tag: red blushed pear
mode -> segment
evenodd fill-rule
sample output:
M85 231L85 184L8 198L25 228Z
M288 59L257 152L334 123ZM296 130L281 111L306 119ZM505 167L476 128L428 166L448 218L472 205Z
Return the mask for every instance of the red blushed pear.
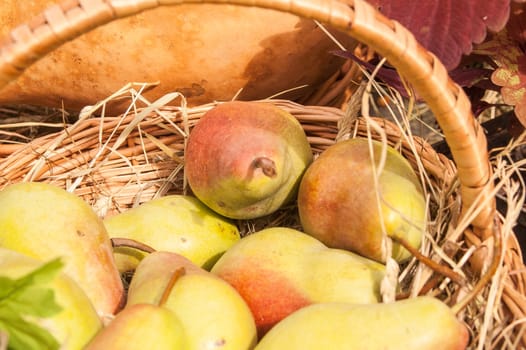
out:
M100 316L111 315L119 309L124 298L122 282L114 260L111 242L102 221L87 203L77 196L51 184L31 182L10 185L0 192L0 240L2 247L7 248L37 259L45 261L60 257L65 263L64 273L76 281L90 299Z
M257 261L252 261L247 258L246 264L242 270L236 271L227 269L218 273L222 278L232 284L242 296L244 296L249 304L257 323L258 333L260 337L269 331L272 327L291 313L312 303L307 294L302 292L290 279L276 271L270 270L262 270ZM254 272L256 276L262 283L255 283L254 278Z
M315 238L294 229L282 227L273 227L256 232L243 238L227 250L214 266L211 271L232 285L246 301L255 319L259 337L262 336L277 323L291 313L308 305L319 302L340 301L362 304L377 303L380 299L380 283L385 274L385 266L347 251L329 248Z
M385 235L402 239L415 249L419 249L425 228L426 204L422 187L417 176L408 161L399 154L396 150L377 141L357 138L339 142L326 149L313 163L303 175L298 194L298 207L301 223L304 231L331 247L350 250L366 257L382 262L386 261ZM392 257L399 262L406 260L412 255L399 244L393 243ZM382 171L378 170L382 151L385 151L385 165ZM377 181L375 181L375 167L377 171ZM370 155L371 146L374 156Z
M209 207L218 213L227 217L238 219L249 219L268 215L295 198L300 179L306 168L312 162L312 151L302 126L291 114L273 105L256 102L243 102L237 101L219 104L204 115L190 134L185 157L185 170L189 185L196 196Z

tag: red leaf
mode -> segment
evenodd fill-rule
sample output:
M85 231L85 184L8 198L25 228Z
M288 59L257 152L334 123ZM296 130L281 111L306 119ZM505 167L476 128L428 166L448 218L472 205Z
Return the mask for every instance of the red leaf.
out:
M504 102L515 107L515 115L522 125L526 126L526 57L525 53L526 43L526 4L513 3L512 8L511 15L508 23L505 29L494 35L488 40L482 44L477 46L476 50L478 53L487 55L492 58L498 67L491 76L491 80L497 85L501 87L501 94Z
M492 79L495 84L502 86L501 93L504 102L509 105L515 106L515 114L523 126L526 126L526 56L523 54L518 56L515 62L500 62L501 66L496 70L492 76Z
M496 85L501 86L501 93L504 103L515 107L515 114L522 124L526 126L526 56L515 41L511 40L511 36L508 35L506 30L504 30L490 40L479 47L477 51L485 52L494 59L498 67L492 75L491 79Z
M491 0L487 1L475 0L367 0L372 4L378 7L381 12L390 18L398 21L411 31L424 47L435 54L449 70L458 66L463 54L469 54L472 50L472 43L481 43L486 37L487 29L494 32L501 30L508 20L510 8L510 0Z

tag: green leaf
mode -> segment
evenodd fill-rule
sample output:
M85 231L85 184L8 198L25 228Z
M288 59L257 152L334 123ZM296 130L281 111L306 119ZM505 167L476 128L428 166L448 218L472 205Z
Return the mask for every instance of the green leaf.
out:
M14 279L3 276L0 277L0 329L6 332L9 336L8 349L17 350L33 350L58 349L60 345L50 332L35 322L35 317L45 318L57 314L62 309L55 299L54 290L48 286L60 271L64 264L59 258L45 264L20 278Z
M31 350L52 350L59 349L60 345L56 339L45 329L34 323L26 321L17 314L12 313L2 315L7 317L7 321L0 317L0 328L6 331L9 335L8 349L13 350L20 350L24 349Z
M12 279L4 276L0 276L0 301L5 298L9 297L13 293L17 293L22 291L29 286L42 284L46 284L52 281L64 265L60 258L58 258L44 264L30 273L17 279Z
M19 293L16 294L10 301L10 306L15 308L19 313L41 317L49 317L61 311L61 307L55 302L55 294L53 290L46 288L29 287L24 289Z

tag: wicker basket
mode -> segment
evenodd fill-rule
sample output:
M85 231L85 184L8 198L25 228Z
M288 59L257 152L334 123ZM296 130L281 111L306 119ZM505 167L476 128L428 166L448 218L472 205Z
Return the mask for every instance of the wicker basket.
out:
M261 0L251 1L233 0L228 3L270 8L317 20L345 32L373 49L388 60L426 102L436 118L451 150L454 162L437 153L422 139L408 135L396 125L383 119L359 118L349 120L349 115L334 107L307 106L283 100L267 100L288 110L301 121L316 154L346 135L384 139L403 153L426 182L431 203L428 246L421 251L448 271L460 274L464 283L459 284L426 268L418 261L410 262L400 277L401 285L410 297L419 293L435 295L449 304L467 324L471 332L470 348L511 349L526 347L526 338L522 326L526 317L526 272L519 247L512 230L516 217L511 213L502 216L496 211L495 196L497 190L515 191L508 172L497 158L489 159L484 132L472 115L469 101L461 88L451 81L444 67L435 56L421 47L410 33L398 23L385 18L363 0L344 2L336 0ZM24 145L0 145L0 188L17 181L45 181L55 183L82 196L104 217L164 194L185 191L184 174L184 149L186 137L202 114L215 104L186 108L183 97L174 92L143 108L115 117L92 117L99 106L86 108L76 123L57 133L46 135ZM87 31L111 21L162 5L178 5L181 1L126 0L70 0L52 7L29 23L16 27L0 48L0 88L15 79L31 64L63 43ZM248 230L276 224L299 225L293 208L287 208L268 218L242 223ZM166 107L166 102L181 97L181 107ZM380 125L382 131L371 131L371 125Z

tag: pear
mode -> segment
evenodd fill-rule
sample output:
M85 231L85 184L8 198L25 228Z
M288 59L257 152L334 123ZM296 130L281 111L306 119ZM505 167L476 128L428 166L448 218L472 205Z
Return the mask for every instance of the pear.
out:
M60 345L62 349L81 350L102 327L102 323L100 318L90 300L85 293L78 285L75 281L63 273L57 273L49 283L49 287L53 292L56 303L60 306L60 311L47 317L31 317L30 321L47 330L55 339ZM0 247L0 277L7 277L13 279L19 278L32 272L42 266L43 262L14 251ZM23 331L32 332L27 329ZM20 310L12 310L17 312Z
M255 323L249 308L242 298L233 287L223 280L196 265L181 255L169 252L154 252L146 257L140 262L130 283L126 308L143 303L162 304L165 308L169 309L178 317L182 324L188 341L186 349L237 349L241 350L254 348L257 337ZM179 278L173 279L174 274Z
M137 350L152 349L161 350L188 349L187 345L187 337L182 326L181 322L173 312L168 309L158 305L148 304L135 304L120 311L110 323L94 337L84 350Z
M113 257L111 242L102 221L95 213L90 206L79 197L56 186L45 183L28 182L9 185L0 192L0 244L4 247L44 261L50 260L60 256L65 264L64 272L77 282L89 297L100 316L111 315L119 309L123 300L123 285Z
M364 256L385 263L388 254L384 240L386 236L403 239L415 249L419 249L425 228L426 204L421 183L408 161L393 148L386 145L385 165L382 171L377 170L377 183L375 180L374 169L378 167L384 145L377 141L358 138L339 142L326 149L313 163L306 172L300 184L297 203L301 224L305 232L318 239L330 247L350 250ZM396 241L393 246L391 257L400 262L407 260L412 255ZM374 154L374 159L370 153L370 146Z
M195 197L180 195L170 195L152 200L141 205L118 214L104 219L104 223L110 238L126 238L135 240L145 244L156 250L176 252L186 257L196 264L205 268L210 268L221 254L240 238L239 230L232 222L212 211ZM129 247L114 247L114 254L118 269L121 273L135 269L146 253Z
M323 349L340 350L357 349L380 350L419 350L426 349L459 350L466 349L469 339L468 331L464 324L458 320L447 305L435 298L424 296L386 304L356 305L345 303L323 303L311 305L295 312L280 322L261 339L255 350L270 350L279 349L296 350Z
M291 228L274 227L265 229L244 237L230 248L217 262L211 271L232 285L241 295L250 307L256 323L260 337L279 321L293 312L310 304L322 302L347 302L367 304L380 302L380 285L385 273L385 266L347 251L329 248L311 236Z
M312 161L312 151L302 126L291 114L273 105L255 102L234 101L220 104L208 111L190 133L185 155L185 172L190 186L195 195L210 208L222 215L236 219L250 219L264 216L272 213L296 197L299 182L306 168Z

